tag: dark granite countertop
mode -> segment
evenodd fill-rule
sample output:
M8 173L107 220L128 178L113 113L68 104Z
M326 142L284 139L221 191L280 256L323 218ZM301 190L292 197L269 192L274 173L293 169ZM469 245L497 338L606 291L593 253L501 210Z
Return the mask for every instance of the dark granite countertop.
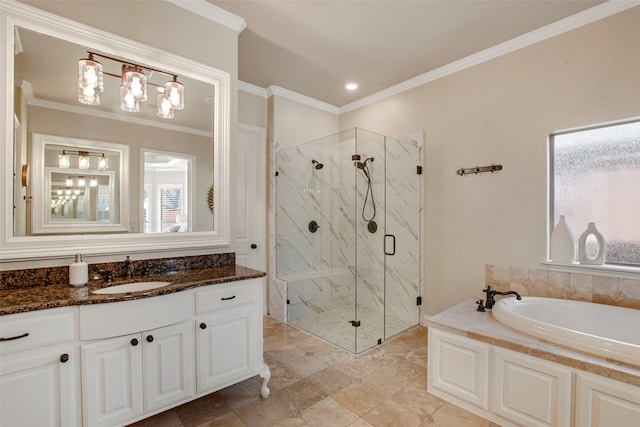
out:
M40 286L22 287L7 289L0 289L0 315L5 315L68 306L117 302L151 297L173 293L201 286L220 284L254 278L264 277L267 273L234 264L213 267L174 271L149 275L142 278L137 278L126 280L114 280L110 283L99 280L92 280L85 286L77 287L64 283L45 284ZM171 285L151 290L136 292L116 294L94 294L90 292L102 288L122 284L143 281L169 281Z

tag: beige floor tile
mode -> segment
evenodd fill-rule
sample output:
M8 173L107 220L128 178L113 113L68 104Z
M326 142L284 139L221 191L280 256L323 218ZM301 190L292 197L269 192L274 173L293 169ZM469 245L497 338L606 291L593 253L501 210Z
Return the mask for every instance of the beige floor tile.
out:
M268 385L272 393L277 390L288 386L300 380L302 377L284 365L278 362L268 364L271 372L271 378Z
M352 377L333 367L329 367L306 378L307 380L318 387L329 395L334 393L350 385L353 381Z
M490 427L491 422L454 405L450 403L445 402L432 416L437 426L444 427Z
M308 427L308 424L300 418L287 418L287 419L274 425L273 427Z
M261 399L261 383L255 377L246 380L234 385L221 390L216 393L219 397L223 398L232 409L235 409L247 404Z
M380 370L372 373L362 378L362 384L367 386L383 395L386 399L391 396L402 388L408 384L408 380L401 376L396 375L393 373L386 370Z
M310 382L303 379L291 385L276 391L273 396L277 398L291 409L303 410L313 405L327 397L327 394Z
M230 412L218 417L211 421L200 425L197 427L247 427L238 416L235 412Z
M229 405L220 394L215 393L203 397L173 409L179 417L184 427L194 427L214 419L220 416L232 411Z
M337 403L334 399L328 397L306 409L302 412L302 418L309 426L316 427L340 427L349 425L359 417L356 414Z
M420 386L414 383L410 383L393 395L390 399L401 406L418 414L432 414L442 406L445 402L445 401L431 394L426 391L426 386Z
M305 355L305 351L301 349L295 345L288 345L281 348L275 349L269 352L274 358L282 362L287 362L301 357Z
M396 427L400 426L405 427L420 427L422 423L421 417L409 410L390 400L387 400L374 408L362 417L365 420L375 427Z
M279 400L275 398L271 397L266 399L254 402L236 409L235 411L238 416L247 427L264 427L273 426L278 423L283 421L289 417L290 409Z
M356 420L356 421L349 425L349 427L373 427L371 424L361 418L360 418Z
M328 367L328 364L312 356L305 355L296 359L286 362L286 366L301 377L303 378L307 377Z
M340 404L360 416L361 416L385 400L385 396L381 393L375 390L371 390L370 386L363 384L358 384L354 383L346 387L331 395L332 398Z
M171 411L166 411L153 417L146 419L130 425L130 427L183 427L183 424L177 414L174 410L169 410Z

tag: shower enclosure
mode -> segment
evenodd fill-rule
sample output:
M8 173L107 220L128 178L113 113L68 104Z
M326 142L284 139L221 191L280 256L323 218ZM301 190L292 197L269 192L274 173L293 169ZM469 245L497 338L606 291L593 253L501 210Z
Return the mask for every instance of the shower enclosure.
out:
M357 128L278 151L276 157L277 166L276 221L276 276L286 284L287 321L354 353L362 352L419 323L419 308L421 212L421 148L414 142L399 140Z

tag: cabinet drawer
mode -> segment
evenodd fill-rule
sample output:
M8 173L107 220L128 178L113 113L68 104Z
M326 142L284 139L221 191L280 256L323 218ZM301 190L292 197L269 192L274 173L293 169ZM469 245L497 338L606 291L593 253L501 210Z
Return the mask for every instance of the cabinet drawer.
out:
M197 292L196 297L196 313L202 313L214 310L218 310L227 309L249 304L259 303L261 298L261 279L251 280L238 282L222 285L218 285L210 286L210 289Z
M75 320L76 312L75 308L47 309L41 312L33 312L2 316L0 320L0 335L4 340L0 342L0 354L6 354L38 347L46 346L75 340L76 334Z

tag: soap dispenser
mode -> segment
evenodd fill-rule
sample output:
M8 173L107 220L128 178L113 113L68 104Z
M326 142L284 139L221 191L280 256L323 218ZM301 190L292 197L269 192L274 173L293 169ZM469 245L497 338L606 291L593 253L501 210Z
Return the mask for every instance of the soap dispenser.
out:
M88 263L83 262L80 254L76 254L75 258L75 262L69 266L69 283L74 286L84 286L88 281Z

